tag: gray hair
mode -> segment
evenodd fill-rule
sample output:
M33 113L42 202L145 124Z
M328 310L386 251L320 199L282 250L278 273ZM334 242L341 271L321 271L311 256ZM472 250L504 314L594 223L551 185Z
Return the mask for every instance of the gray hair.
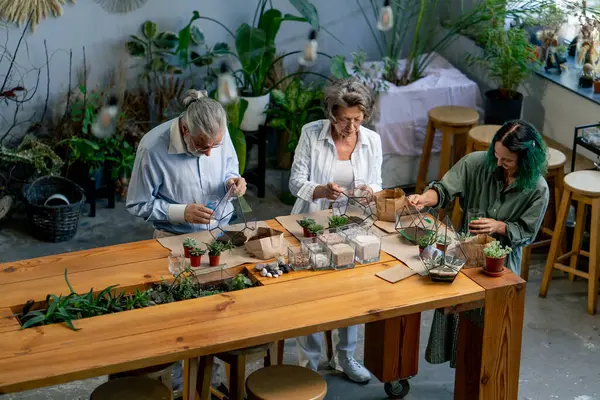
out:
M326 87L324 91L325 115L331 122L336 122L336 112L339 107L347 108L356 106L363 112L365 121L369 120L373 112L374 104L374 100L369 89L356 78L352 77L335 81Z
M225 111L221 104L217 101L208 97L208 93L203 90L194 90L192 89L187 91L183 100L183 104L185 108L183 118L190 132L194 136L201 134L205 134L211 139L215 139L225 128L227 124L227 116Z

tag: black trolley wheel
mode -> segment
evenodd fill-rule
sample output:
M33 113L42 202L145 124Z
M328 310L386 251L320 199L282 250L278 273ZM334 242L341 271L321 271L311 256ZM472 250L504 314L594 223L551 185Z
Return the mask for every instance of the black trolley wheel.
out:
M405 397L409 393L410 389L410 385L407 379L402 379L398 381L388 382L384 383L384 389L389 399L401 399Z

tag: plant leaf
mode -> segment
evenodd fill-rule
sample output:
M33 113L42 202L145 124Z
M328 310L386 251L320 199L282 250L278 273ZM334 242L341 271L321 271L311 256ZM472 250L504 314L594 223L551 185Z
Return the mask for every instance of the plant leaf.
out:
M172 32L166 31L164 32L160 32L156 37L153 42L156 47L160 49L166 50L171 49L178 43L178 36Z
M303 110L307 108L312 100L313 99L312 92L310 91L301 91L298 97L298 99L297 106L299 110Z
M332 76L336 79L341 79L351 77L347 70L345 64L345 60L344 56L340 55L335 55L332 59L330 70Z
M64 273L64 278L68 287L70 291L70 293L75 293L75 292L68 279L68 270L69 269L65 268Z
M267 43L265 32L261 29L251 27L245 23L240 26L236 32L236 40L235 38L236 49L242 65L242 68L246 75L251 75L258 71L262 63L265 56L265 48ZM262 91L264 88L253 88L255 92ZM253 94L258 95L258 93Z
M200 18L198 11L194 11L192 16L188 24L184 28L180 30L178 37L179 37L178 45L175 51L177 53L180 65L182 68L186 68L188 64L189 50L189 46L191 38L191 24L196 20Z
M45 315L39 315L29 319L23 324L21 329L25 329L35 325L41 322L45 321L46 317Z
M203 55L203 56L194 51L191 52L191 57L190 61L195 65L199 67L210 65L212 64L214 60L212 56L209 54Z
M276 36L279 30L281 23L283 20L282 15L280 11L276 9L270 9L263 14L262 14L259 21L258 28L264 31L266 40L269 45L274 44Z
M212 53L218 55L222 55L226 54L230 52L230 48L228 44L227 43L219 42L214 45L212 49Z
M241 175L244 173L246 164L246 142L244 133L237 127L229 124L228 130L234 147L238 158L239 166L239 174Z
M241 126L245 113L248 107L248 101L244 99L240 99L239 102L238 121L238 127Z
M205 43L205 39L204 34L200 28L196 26L191 26L190 31L190 38L193 43L197 45L201 45Z
M272 90L271 91L271 97L274 102L278 105L284 106L285 108L286 102L285 94L280 90L278 89L274 89Z
M136 41L128 41L126 44L128 52L131 56L136 57L145 57L146 53L146 47L140 43Z
M311 25L314 30L318 32L320 29L320 25L318 12L315 6L310 2L306 0L288 0L292 5Z
M151 21L145 21L142 27L142 31L144 35L147 39L154 39L157 33L158 29L158 28L157 24Z
M286 130L287 128L287 121L285 118L281 117L279 118L274 118L270 120L269 125L274 128L277 129Z

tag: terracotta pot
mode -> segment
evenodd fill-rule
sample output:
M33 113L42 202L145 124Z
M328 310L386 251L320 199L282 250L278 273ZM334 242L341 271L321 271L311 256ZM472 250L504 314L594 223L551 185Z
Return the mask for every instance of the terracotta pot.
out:
M438 249L444 252L445 250L446 252L447 246L446 244L436 243L436 245L437 249Z
M309 238L316 237L317 235L313 233L309 232L307 228L303 228L303 231L304 237Z
M209 265L212 267L219 266L220 264L220 255L216 256L213 256L209 255Z
M485 261L485 267L488 272L496 273L497 272L501 272L503 269L506 256L501 258L491 258L486 256Z
M425 249L426 248L423 248L419 247L419 255L423 255L422 254Z
M190 258L190 252L191 248L184 246L184 257L186 258Z
M600 80L594 80L593 84L594 88L594 93L600 93Z
M190 256L190 263L191 267L192 267L196 268L200 266L201 262L201 256Z

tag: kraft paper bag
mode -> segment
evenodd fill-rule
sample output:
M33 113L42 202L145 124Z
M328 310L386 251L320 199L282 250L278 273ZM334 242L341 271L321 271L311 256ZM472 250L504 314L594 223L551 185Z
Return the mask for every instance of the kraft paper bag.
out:
M378 219L382 221L395 222L396 216L396 212L406 205L406 197L404 191L401 189L397 188L395 189L386 189L374 194L376 202L376 206L378 215Z
M257 229L257 234L249 239L245 244L245 249L254 256L260 259L265 260L277 257L285 254L287 243L284 237L284 232L279 231L271 228L261 228L263 227Z
M485 262L485 256L482 250L485 248L496 239L488 235L484 234L480 234L473 237L468 238L462 241L462 246L468 258L465 268L470 268L483 266Z

